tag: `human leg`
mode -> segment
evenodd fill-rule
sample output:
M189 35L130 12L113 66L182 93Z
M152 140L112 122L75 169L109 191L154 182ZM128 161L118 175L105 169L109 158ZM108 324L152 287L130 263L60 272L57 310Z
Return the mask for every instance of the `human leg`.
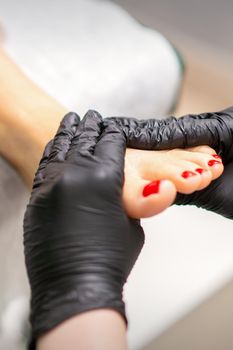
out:
M0 79L2 83L0 87L0 153L17 168L30 188L33 179L35 170L45 145L55 132L63 115L67 113L67 109L60 104L29 80L5 54L0 52ZM204 165L215 150L208 148L208 156L204 152L174 151L144 151L129 149L126 154L125 183L123 191L123 201L128 214L133 217L146 217L159 213L173 203L177 190L182 193L191 193L208 185L210 181L220 175L223 170L222 164L220 163L211 168ZM148 196L151 189L150 181L156 181L164 179L161 183L152 185L154 195ZM204 167L206 171L201 174L196 170ZM143 192L144 187L150 185L149 191ZM193 172L194 176L187 176L189 171ZM181 175L186 171L186 176Z

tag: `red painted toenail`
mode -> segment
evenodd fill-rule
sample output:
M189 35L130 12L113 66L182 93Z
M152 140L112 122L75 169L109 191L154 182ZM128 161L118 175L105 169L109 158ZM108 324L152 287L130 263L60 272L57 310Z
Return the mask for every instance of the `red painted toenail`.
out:
M208 162L208 166L210 166L210 167L217 164L221 164L221 161L215 160L211 160Z
M212 156L217 159L222 160L221 156L217 155L218 154L213 154Z
M152 194L155 194L159 192L159 190L160 180L156 181L154 181L145 186L143 190L143 196L146 197Z
M201 168L197 168L195 171L199 173L200 174L201 174L206 171L205 169Z
M184 179L185 177L185 179L195 175L197 175L197 174L191 171L184 171L181 175Z

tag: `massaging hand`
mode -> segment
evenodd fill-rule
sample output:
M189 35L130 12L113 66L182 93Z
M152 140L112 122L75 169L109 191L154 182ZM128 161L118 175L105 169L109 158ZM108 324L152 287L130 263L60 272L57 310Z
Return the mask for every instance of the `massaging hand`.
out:
M176 200L175 204L182 205L187 205L189 204L209 210L226 217L230 219L233 219L233 165L233 161L228 164L224 167L224 172L221 177L214 181L204 190L195 192L191 195L186 195L178 194Z
M144 149L158 150L165 149L193 147L200 145L208 145L215 149L218 154L222 157L225 168L223 175L219 178L211 183L206 189L194 193L190 195L184 195L178 194L175 204L193 204L198 206L215 212L229 218L233 218L233 117L233 106L220 112L214 113L205 113L198 115L188 115L178 119L171 117L167 119L159 120L154 119L148 120L140 120L129 118L109 118L105 122L106 124L110 120L114 119L122 129L126 136L128 147Z
M97 112L89 111L81 122L76 114L70 113L64 119L53 141L48 144L36 175L33 191L24 219L24 238L26 263L31 289L31 314L32 336L34 340L40 335L72 316L92 309L105 308L116 309L126 320L122 292L123 286L140 252L144 242L144 233L138 221L129 219L126 215L122 206L122 189L124 178L124 157L126 144L124 134L117 128L115 123L110 123L101 133L102 121Z

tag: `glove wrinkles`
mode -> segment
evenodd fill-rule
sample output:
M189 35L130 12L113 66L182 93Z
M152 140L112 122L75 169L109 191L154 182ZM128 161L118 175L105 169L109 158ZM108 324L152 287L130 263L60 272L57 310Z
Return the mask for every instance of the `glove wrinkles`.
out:
M233 106L222 111L214 113L204 113L197 115L192 114L177 118L172 116L166 119L156 119L138 120L134 118L116 117L106 118L104 123L113 120L120 126L124 133L127 141L127 146L131 148L135 148L147 150L160 150L176 148L184 148L202 145L208 145L216 150L217 153L223 157L224 163L231 161L233 157Z
M187 195L178 193L175 204L182 205L194 205L214 212L228 218L233 219L233 185L232 181L233 171L233 106L218 112L186 115L180 118L176 118L172 116L166 119L156 119L138 120L134 118L118 117L105 118L105 124L114 120L124 132L127 142L128 147L147 150L163 150L177 148L184 148L193 147L201 145L207 145L213 148L217 154L221 156L225 167L224 172L221 177L212 182L206 189Z
M42 158L37 172L31 197L24 218L24 240L26 265L31 288L31 317L32 333L30 349L35 349L36 339L70 317L90 310L107 308L112 309L121 314L126 323L125 305L122 297L123 287L144 243L144 233L139 221L128 218L122 204L122 190L124 178L124 159L126 144L124 135L116 124L112 122L104 129L101 116L96 111L89 111L80 123L78 116L71 113L65 117L53 141L49 143Z

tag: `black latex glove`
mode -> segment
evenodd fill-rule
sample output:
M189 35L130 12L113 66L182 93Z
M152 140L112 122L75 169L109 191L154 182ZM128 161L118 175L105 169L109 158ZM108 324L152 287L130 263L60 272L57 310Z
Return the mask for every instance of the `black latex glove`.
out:
M233 161L232 161L226 165L224 169L224 173L217 179L212 182L207 188L201 191L197 191L190 195L178 194L176 199L175 204L182 205L194 205L214 212L230 219L233 219Z
M140 120L132 118L118 117L105 118L106 125L109 121L114 120L122 128L127 140L127 147L144 149L149 150L156 150L193 147L200 145L208 145L216 150L217 153L222 156L225 165L233 159L233 106L222 111L214 113L206 113L195 115L190 114L179 118L171 117L164 119L152 119Z
M178 194L175 204L192 204L215 212L229 218L233 219L233 123L233 106L222 111L214 113L205 113L197 115L187 115L180 118L170 117L166 119L159 120L155 119L141 120L130 118L107 118L105 121L106 125L110 120L114 120L122 129L125 134L127 141L127 146L133 148L152 150L193 147L200 145L208 145L214 149L222 157L225 168L223 175L219 178L211 183L206 189L194 193L190 195L184 195Z
M82 121L73 113L68 114L64 119L54 140L48 144L36 175L34 186L30 201L26 211L24 222L24 240L26 265L31 288L31 316L32 334L31 349L34 349L36 338L70 317L89 310L103 308L109 308L118 311L126 320L124 303L122 299L122 292L124 284L140 252L144 242L144 233L138 221L129 219L125 214L122 204L122 189L124 178L124 157L126 144L124 135L114 123L110 123L106 129L101 133L103 127L101 118L97 112L89 111Z

